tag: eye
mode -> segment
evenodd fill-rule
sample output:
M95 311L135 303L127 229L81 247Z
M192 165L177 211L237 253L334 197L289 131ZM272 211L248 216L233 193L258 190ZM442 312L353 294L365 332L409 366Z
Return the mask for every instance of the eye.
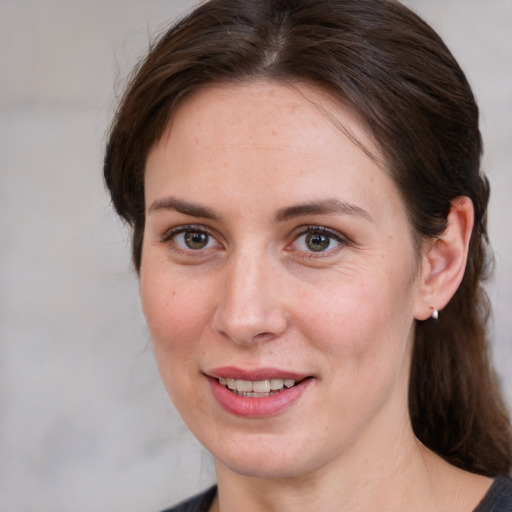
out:
M215 247L218 243L213 236L206 231L202 229L191 226L181 227L173 230L165 235L164 241L169 242L173 242L179 249L197 251L208 249Z
M307 230L299 234L295 240L294 243L295 248L301 251L312 253L318 253L331 252L342 244L343 240L341 236L324 227L308 227Z

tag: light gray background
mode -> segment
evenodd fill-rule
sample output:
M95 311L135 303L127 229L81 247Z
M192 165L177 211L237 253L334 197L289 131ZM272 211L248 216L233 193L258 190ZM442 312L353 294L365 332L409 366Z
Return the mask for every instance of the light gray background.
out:
M166 26L166 21L189 9L191 1L123 0L0 0L0 512L60 512L155 511L206 486L214 478L211 464L176 415L161 385L138 301L136 280L129 264L128 234L110 210L100 174L107 126L126 75L148 45L149 38ZM411 0L407 2L439 30L468 74L482 109L482 125L486 146L485 164L493 185L490 227L497 263L496 279L489 289L495 306L494 355L508 401L512 405L512 314L512 171L512 0Z

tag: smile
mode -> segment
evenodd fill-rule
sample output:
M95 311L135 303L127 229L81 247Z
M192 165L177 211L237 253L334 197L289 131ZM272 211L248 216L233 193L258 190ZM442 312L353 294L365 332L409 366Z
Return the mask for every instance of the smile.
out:
M261 367L254 369L247 369L231 366L225 366L211 369L204 373L209 383L213 396L221 407L230 414L241 417L254 419L277 415L284 412L295 404L306 391L316 380L315 376L310 374L272 367Z
M291 379L281 379L277 378L253 381L220 377L217 381L236 395L245 397L254 398L265 397L274 395L286 388L290 388L296 385L298 381Z

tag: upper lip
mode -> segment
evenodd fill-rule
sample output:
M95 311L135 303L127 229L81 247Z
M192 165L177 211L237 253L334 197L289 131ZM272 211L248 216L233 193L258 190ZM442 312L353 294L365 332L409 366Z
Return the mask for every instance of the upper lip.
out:
M246 369L229 366L224 367L217 367L204 372L208 376L217 379L222 377L236 380L257 381L271 379L291 379L299 381L311 376L309 374L276 368L267 367L254 369Z

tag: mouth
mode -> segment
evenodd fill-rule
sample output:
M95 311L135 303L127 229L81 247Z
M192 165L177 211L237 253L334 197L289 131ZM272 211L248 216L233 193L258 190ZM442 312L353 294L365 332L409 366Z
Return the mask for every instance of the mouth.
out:
M315 376L274 368L260 368L256 370L245 370L234 367L215 368L204 375L209 379L213 395L221 406L229 413L239 417L250 418L254 419L277 415L292 407L306 392L315 379Z
M236 395L251 398L262 398L278 394L284 390L291 388L302 382L294 379L288 379L276 378L252 381L221 377L216 380L229 391Z

